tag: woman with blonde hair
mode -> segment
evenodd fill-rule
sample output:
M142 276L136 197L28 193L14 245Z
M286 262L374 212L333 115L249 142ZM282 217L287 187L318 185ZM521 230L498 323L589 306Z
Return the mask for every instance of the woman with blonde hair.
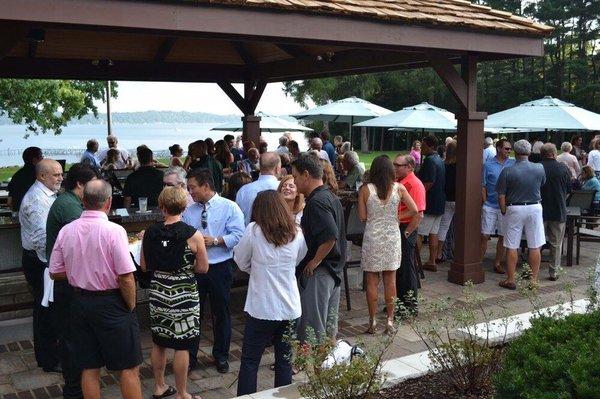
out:
M275 388L292 383L292 367L290 363L291 348L288 341L284 338L287 332L294 329L302 313L299 291L295 276L296 267L308 252L301 228L296 226L282 195L274 190L259 192L252 206L252 219L239 243L234 249L234 259L241 271L249 273L250 277L244 310L247 314L243 341L237 394L240 396L257 392L257 375L262 355L267 346L273 345L275 353Z
M323 167L323 176L322 180L334 194L338 194L338 185L335 173L332 166L329 161L324 159L320 159Z
M412 144L410 155L415 159L415 163L418 167L421 163L421 143L419 140L415 140Z
M288 207L295 219L296 225L300 225L301 218L302 216L305 203L303 194L298 193L297 188L295 184L294 177L290 174L282 178L278 187L277 191L281 193Z
M181 220L181 213L187 208L187 195L182 187L164 187L158 198L158 205L164 217L164 221L150 226L143 235L140 266L143 271L152 271L152 276L149 293L150 317L153 346L151 354L151 362L155 380L153 397L160 398L177 394L177 399L193 399L187 391L187 380L189 361L189 349L198 347L200 339L200 302L195 274L208 272L208 258L202 234ZM173 364L176 389L165 383L165 370L167 361L166 348L175 349Z

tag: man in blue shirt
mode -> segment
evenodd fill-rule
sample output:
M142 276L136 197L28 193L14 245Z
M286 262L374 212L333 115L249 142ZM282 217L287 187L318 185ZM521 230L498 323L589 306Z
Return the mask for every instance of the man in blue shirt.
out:
M514 165L515 161L508 157L512 148L509 141L505 139L500 139L496 144L496 156L484 163L482 173L482 203L483 201L481 220L481 239L480 243L481 259L485 256L490 235L497 233L498 239L494 264L494 272L504 275L505 271L501 264L503 260L505 252L504 243L503 239L504 235L503 215L501 214L496 187L499 175L504 168Z
M326 130L321 133L321 138L323 143L323 147L322 148L327 154L329 158L329 160L332 166L336 166L336 160L337 156L335 148L331 142L329 140L329 134Z
M99 144L97 140L93 139L89 139L86 145L86 151L82 155L80 162L82 164L88 166L94 170L99 171L101 167L100 163L96 157L95 153L96 154L99 148Z
M260 156L260 174L257 180L241 187L237 193L236 197L236 201L244 215L244 222L247 227L251 220L252 208L254 201L259 192L270 190L277 190L279 183L278 178L281 168L281 161L278 153L266 152Z
M198 168L189 172L187 176L188 190L195 203L189 206L181 217L184 222L196 228L204 237L209 263L209 270L206 274L196 275L200 299L200 319L203 320L204 308L204 302L208 294L213 318L213 337L214 343L212 353L217 369L220 373L226 373L229 369L228 359L231 336L231 322L229 304L229 298L234 264L233 259L233 248L240 240L245 230L242 212L236 203L220 196L216 193L211 171L206 168ZM198 348L194 348L190 353L190 369L197 366L197 356Z

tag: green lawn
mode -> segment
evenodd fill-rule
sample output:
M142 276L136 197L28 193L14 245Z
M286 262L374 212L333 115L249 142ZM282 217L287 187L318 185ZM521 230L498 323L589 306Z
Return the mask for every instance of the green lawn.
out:
M375 157L385 154L386 155L393 161L393 160L399 152L400 153L406 153L406 151L373 151L369 153L366 153L358 152L360 162L364 162L366 169L369 169L372 162Z

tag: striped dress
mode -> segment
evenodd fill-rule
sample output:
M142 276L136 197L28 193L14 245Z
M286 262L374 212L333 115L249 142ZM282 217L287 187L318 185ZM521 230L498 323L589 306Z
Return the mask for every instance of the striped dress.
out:
M200 335L200 313L199 298L196 280L194 273L195 255L186 243L179 247L178 253L171 253L173 263L178 264L171 271L159 270L154 269L149 292L149 301L152 337L154 343L159 346L179 350L188 350L199 345ZM180 221L182 225L173 227L187 230L188 234L178 235L171 239L187 240L196 231ZM144 252L146 257L148 252L161 251L163 240L153 245L145 245Z

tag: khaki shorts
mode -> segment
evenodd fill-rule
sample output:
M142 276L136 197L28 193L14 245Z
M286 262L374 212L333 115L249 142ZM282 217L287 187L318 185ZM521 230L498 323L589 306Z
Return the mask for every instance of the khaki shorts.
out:
M439 231L441 221L443 215L429 215L425 214L419 225L418 230L418 234L425 236L432 234L437 235Z

